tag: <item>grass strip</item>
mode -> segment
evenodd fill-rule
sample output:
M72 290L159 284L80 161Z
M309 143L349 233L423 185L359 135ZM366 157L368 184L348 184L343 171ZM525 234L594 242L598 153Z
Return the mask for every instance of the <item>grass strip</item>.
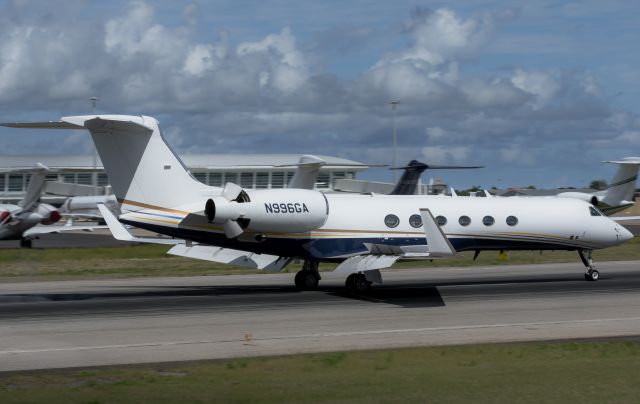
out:
M140 365L73 370L39 371L0 374L0 400L3 404L16 403L175 403L283 403L505 403L637 403L640 396L640 343L636 341L610 341L606 342L551 342L431 347L370 351L343 352L168 364Z

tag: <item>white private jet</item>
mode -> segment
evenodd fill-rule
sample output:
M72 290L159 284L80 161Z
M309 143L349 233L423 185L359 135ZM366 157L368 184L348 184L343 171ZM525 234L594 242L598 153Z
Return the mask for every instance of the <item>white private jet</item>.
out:
M120 115L65 116L58 122L23 123L5 123L7 127L27 128L89 129L123 213L117 218L102 204L100 209L116 238L142 241L130 235L121 223L147 229L179 240L163 239L167 244L176 244L169 253L278 271L296 257L304 260L303 270L296 274L295 283L299 289L315 289L319 281L318 263L322 261L340 262L335 272L346 275L346 288L359 292L366 292L371 284L381 282L380 269L389 267L399 259L430 259L451 257L462 251L501 250L577 250L586 268L585 279L596 280L600 277L591 260L591 251L621 244L634 236L585 201L568 198L456 198L415 196L327 194L305 189L281 189L245 190L233 183L227 183L223 189L205 185L196 180L164 140L157 121L153 117Z
M592 193L572 192L564 192L557 195L557 197L566 198L572 198L584 200L596 206L606 214L611 215L621 211L634 204L634 197L636 184L638 176L638 171L640 167L640 157L626 157L621 160L615 161L604 161L604 163L611 163L618 164L619 167L614 176L611 183L606 189Z
M52 205L39 202L45 183L47 167L42 166L27 171L31 174L28 188L24 198L17 205L11 204L0 204L0 240L20 240L20 247L32 248L32 240L43 234L82 230L94 230L96 226L52 226L61 219L61 212Z

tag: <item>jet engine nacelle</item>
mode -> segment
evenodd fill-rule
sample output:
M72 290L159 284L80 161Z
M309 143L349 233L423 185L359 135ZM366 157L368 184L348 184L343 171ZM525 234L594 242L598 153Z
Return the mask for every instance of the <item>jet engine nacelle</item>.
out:
M7 210L0 212L0 224L8 223L11 222L12 218L12 217L11 213Z
M39 222L44 225L50 225L55 223L60 220L61 216L57 209L50 205L40 203L32 216L34 217L40 216Z
M558 193L557 197L577 199L585 201L592 204L592 205L597 206L600 202L600 201L597 196L590 194L578 192L564 192L559 194Z
M215 197L208 200L205 207L205 214L210 222L224 225L227 236L236 237L244 231L249 230L255 232L307 232L321 227L327 220L329 211L328 202L323 194L315 191L299 189L274 189L249 192L247 197L229 200L223 196Z

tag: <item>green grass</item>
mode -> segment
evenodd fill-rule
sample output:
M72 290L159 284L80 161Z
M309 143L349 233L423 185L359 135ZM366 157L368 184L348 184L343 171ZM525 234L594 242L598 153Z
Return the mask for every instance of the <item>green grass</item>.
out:
M74 370L40 371L0 374L0 402L7 403L218 403L471 403L637 403L640 396L640 343L636 341L600 342L527 343L418 348L374 351L347 352L168 364L140 365Z
M168 246L161 245L139 245L123 247L103 248L34 249L10 249L0 250L0 281L19 280L68 279L112 277L183 276L240 274L261 273L261 271L210 262L167 255ZM535 252L523 251L508 252L508 258L499 257L497 252L488 251L482 253L476 261L472 260L473 252L466 252L459 258L443 260L402 262L396 263L395 268L469 266L571 262L580 263L576 252L556 251ZM624 245L594 252L595 261L640 260L640 238L636 238ZM300 264L291 263L285 270L289 272L295 272L302 268ZM336 264L322 263L321 270L332 270Z

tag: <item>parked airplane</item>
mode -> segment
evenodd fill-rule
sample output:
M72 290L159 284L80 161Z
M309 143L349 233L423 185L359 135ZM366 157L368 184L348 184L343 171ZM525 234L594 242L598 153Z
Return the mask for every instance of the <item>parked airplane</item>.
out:
M615 161L604 161L604 163L611 163L618 164L619 167L613 178L611 183L606 189L592 193L570 192L564 192L557 195L557 197L568 198L574 198L586 201L596 206L607 215L611 215L625 209L634 204L634 197L640 164L640 157L626 157L621 160Z
M482 166L462 166L440 165L434 165L422 163L416 160L411 160L407 166L403 167L391 168L394 169L403 169L404 171L390 195L415 195L417 190L419 181L422 174L426 169L468 169L485 168Z
M51 205L39 202L45 183L46 174L49 170L43 166L29 170L31 174L28 188L25 196L17 205L9 204L0 204L0 240L20 240L20 247L32 248L32 240L43 234L75 230L92 230L96 226L51 226L59 221L61 217L60 211Z
M433 198L417 196L325 194L311 190L299 189L245 190L233 183L227 183L223 189L207 186L195 180L165 141L156 120L146 116L109 115L65 116L58 122L2 124L11 127L74 129L89 129L123 211L117 220L104 205L100 208L114 233L127 238L117 221L190 242L165 241L182 250L181 255L218 261L215 256L231 251L233 257L223 257L219 261L274 270L281 269L296 257L304 260L303 270L296 274L295 283L301 289L315 289L320 279L318 263L322 261L340 262L335 271L346 275L347 289L363 292L374 282L381 283L380 269L389 267L399 259L423 259L446 258L467 250L577 250L586 266L585 279L596 280L600 277L591 260L591 251L620 244L632 238L632 234L586 202L568 198L538 199L534 202L525 198Z

